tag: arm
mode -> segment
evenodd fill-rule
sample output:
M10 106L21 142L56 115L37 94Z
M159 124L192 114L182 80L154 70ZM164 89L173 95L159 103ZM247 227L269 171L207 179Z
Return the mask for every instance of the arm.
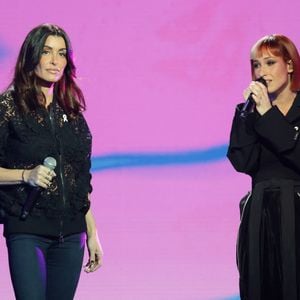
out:
M240 116L240 106L238 106L236 110L232 125L230 136L230 141L227 156L230 161L234 167L238 172L242 172L251 175L257 168L260 155L260 145L257 134L254 129L254 125L258 117L255 113L250 113L244 120Z
M20 169L8 169L0 167L0 185L7 185L20 184L24 182L24 173L22 173L26 170Z
M89 255L89 260L87 264L86 265L84 270L88 273L96 271L102 264L103 251L99 239L95 222L94 218L92 214L91 209L90 208L85 217L87 225L87 244Z
M54 171L50 170L46 167L42 165L38 165L38 166L34 168L29 170L23 169L9 169L0 167L0 185L10 185L26 183L33 186L40 186L44 188L47 188L53 177L56 176Z
M27 183L34 186L40 186L47 189L49 182L55 174L52 170L50 175L47 168L41 165L29 170L21 169L12 169L4 168L7 162L6 159L6 150L5 150L8 138L10 133L9 124L10 120L15 116L14 108L15 109L13 98L10 93L0 95L0 185L13 185L18 184Z
M82 192L85 199L88 192L88 200L90 203L90 193L92 192L90 168L91 166L91 151L92 137L90 131L86 122L82 114L80 114L74 126L76 132L80 137L82 147L80 153L81 158L80 167L80 171L77 177L77 181L80 186L85 188L80 190L80 194ZM89 259L84 269L84 271L88 273L96 271L102 264L102 260L103 252L99 239L98 235L95 221L90 207L85 216L86 223L87 227L87 246L89 255Z
M6 154L5 149L7 141L9 134L9 124L10 118L14 117L14 106L12 105L13 101L10 95L6 94L2 94L0 97L0 185L8 185L19 184L23 183L23 169L9 169L1 167L1 166L5 165L6 159Z

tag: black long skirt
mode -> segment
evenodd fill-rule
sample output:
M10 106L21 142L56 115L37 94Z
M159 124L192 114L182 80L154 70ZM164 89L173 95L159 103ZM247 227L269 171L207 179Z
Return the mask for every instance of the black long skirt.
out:
M292 180L283 180L270 180L259 183L255 185L251 194L243 204L237 246L237 262L240 275L240 294L242 300L295 300L300 299L300 207L300 182L296 182Z

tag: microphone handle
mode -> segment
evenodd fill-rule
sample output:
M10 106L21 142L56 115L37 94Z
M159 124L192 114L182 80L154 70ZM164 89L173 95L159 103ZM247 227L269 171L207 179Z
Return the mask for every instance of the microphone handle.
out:
M240 117L245 118L254 108L256 104L254 100L253 101L252 93L251 93L244 104L240 112ZM267 88L267 84L264 78L262 77L261 77L256 80L257 81L263 83Z
M240 112L240 116L243 118L247 116L247 114L253 110L255 106L255 101L253 99L251 93L250 95L245 103L242 108Z
M29 213L31 208L33 207L34 203L36 200L38 196L42 190L42 188L40 187L34 187L36 188L32 189L29 195L24 204L20 218L23 220L25 220L27 217Z
M30 211L33 206L34 206L35 202L42 190L42 187L38 186L38 187L33 188L30 192L23 206L22 211L20 217L21 220L25 220L29 214ZM44 160L43 165L49 169L52 170L54 170L57 164L55 158L51 157L46 157Z

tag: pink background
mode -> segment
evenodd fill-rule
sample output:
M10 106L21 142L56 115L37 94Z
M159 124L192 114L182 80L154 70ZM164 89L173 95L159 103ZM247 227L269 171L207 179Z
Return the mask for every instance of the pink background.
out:
M300 47L300 4L299 0L283 1L159 0L115 0L57 1L2 1L0 8L0 89L4 89L11 79L18 50L26 35L36 25L46 22L57 23L69 33L73 44L78 70L78 82L85 94L88 106L86 114L94 138L93 151L93 208L105 253L104 264L101 270L93 274L82 273L76 299L133 300L161 300L238 299L238 278L235 263L235 242L239 219L238 201L250 187L250 178L235 172L226 159L225 154L234 107L250 80L249 49L256 40L265 34L280 33L287 35ZM0 243L0 299L14 299L9 278L5 243L3 238Z

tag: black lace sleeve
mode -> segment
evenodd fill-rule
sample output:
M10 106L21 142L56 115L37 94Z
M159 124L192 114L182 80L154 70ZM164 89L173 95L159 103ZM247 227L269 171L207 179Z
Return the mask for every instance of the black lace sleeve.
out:
M81 146L80 153L81 151L80 173L79 177L76 179L79 181L80 185L84 187L88 187L88 193L92 193L91 176L92 178L90 170L91 168L91 158L92 140L92 136L86 121L83 115L84 114L79 114L75 122L75 131L78 136L79 136L81 142Z
M14 116L15 112L15 107L13 97L11 92L7 92L5 93L0 95L0 166L1 166L5 165L6 159L5 155L5 151L6 143L9 132L9 128L8 124L10 119Z

